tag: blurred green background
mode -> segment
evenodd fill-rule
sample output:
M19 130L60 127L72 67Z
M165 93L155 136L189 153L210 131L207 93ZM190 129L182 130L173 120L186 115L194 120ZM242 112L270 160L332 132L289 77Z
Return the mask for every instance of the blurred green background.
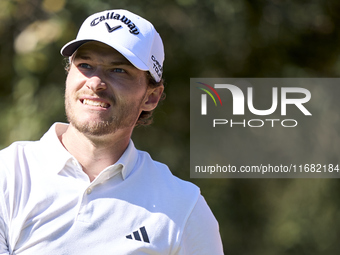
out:
M340 1L307 1L277 0L267 1L233 0L177 0L139 1L95 0L0 0L0 147L4 148L15 140L38 140L53 122L65 121L63 101L65 75L63 58L59 53L61 46L74 38L81 23L89 14L107 9L124 8L143 16L152 22L163 38L166 54L164 78L166 82L167 99L156 109L154 124L149 127L141 127L135 130L133 138L138 148L150 152L154 159L166 163L176 176L200 185L203 194L218 220L226 254L278 255L283 254L339 254L340 218L339 180L335 179L189 179L189 86L191 77L292 77L339 77L340 73ZM248 158L243 154L239 158Z

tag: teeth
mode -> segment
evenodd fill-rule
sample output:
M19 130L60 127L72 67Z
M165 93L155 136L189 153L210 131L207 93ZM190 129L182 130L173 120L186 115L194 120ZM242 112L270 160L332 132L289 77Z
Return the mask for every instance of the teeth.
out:
M109 106L109 104L103 102L93 101L88 99L84 99L83 102L83 104L87 105L96 106L102 107L104 108L108 108Z

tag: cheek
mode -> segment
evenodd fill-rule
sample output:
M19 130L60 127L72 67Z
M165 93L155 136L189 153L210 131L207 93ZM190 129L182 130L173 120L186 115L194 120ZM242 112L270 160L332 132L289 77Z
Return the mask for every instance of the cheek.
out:
M72 65L70 69L66 78L66 85L70 87L78 87L82 85L80 84L83 84L85 80L85 76L80 72L79 71L77 68Z
M113 86L112 93L114 93L117 98L121 98L125 101L134 102L140 101L144 98L146 94L147 88L145 84L141 83L138 80L133 83L128 84L124 84L121 86Z
M74 81L72 76L67 76L66 82L65 85L65 100L68 101L69 101L68 103L70 104L70 101L76 97L77 89L78 91L76 83Z
M66 79L65 88L65 98L68 99L69 99L71 93L70 82L68 78Z
M73 74L70 72L72 71L70 71L67 76L66 79L65 87L66 85L65 91L69 91L73 80Z
M82 80L80 79L81 77L75 73L71 71L70 71L68 75L67 76L65 86L65 93L70 95L70 94L74 93L82 87Z
M135 86L131 93L133 93L134 97L137 98L143 99L145 96L148 90L148 87L145 75L143 73L137 80L135 84Z

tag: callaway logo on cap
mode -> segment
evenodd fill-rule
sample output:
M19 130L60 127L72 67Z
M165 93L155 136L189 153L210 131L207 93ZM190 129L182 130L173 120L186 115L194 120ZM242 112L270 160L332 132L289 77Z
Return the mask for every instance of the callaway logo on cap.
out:
M162 78L164 55L164 50L162 40L152 24L143 18L135 14L125 10L107 10L90 16L84 21L75 40L73 40L66 44L61 50L61 54L64 56L70 56L83 44L89 41L98 41L106 44L112 47L122 54L127 59L138 69L150 72L153 78L158 82Z

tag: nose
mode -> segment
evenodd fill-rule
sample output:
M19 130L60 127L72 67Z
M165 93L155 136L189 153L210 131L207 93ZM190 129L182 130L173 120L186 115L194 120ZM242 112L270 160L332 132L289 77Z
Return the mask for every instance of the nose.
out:
M107 89L107 86L105 82L98 76L93 76L89 78L88 79L86 82L86 86L94 92L96 92Z

